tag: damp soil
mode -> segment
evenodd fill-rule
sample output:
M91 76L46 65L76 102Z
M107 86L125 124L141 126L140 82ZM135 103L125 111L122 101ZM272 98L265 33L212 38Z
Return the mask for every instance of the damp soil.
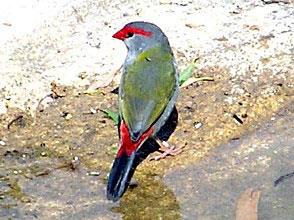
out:
M144 160L137 169L129 189L119 203L112 203L105 198L105 188L107 177L109 171L118 146L118 137L116 125L102 110L109 110L117 112L117 95L110 92L117 87L113 84L92 94L83 94L84 89L68 87L64 88L64 95L57 97L45 109L41 104L34 116L12 109L5 115L1 115L0 139L2 140L0 148L0 218L25 219L116 219L120 217L124 219L180 219L182 215L179 198L164 184L162 180L167 172L197 164L209 157L216 149L232 140L237 140L248 133L253 132L267 122L293 99L293 88L286 85L286 81L279 81L267 79L260 79L258 83L251 83L249 78L246 92L238 95L236 100L230 103L224 101L234 94L229 93L233 85L226 70L215 67L216 68L203 70L202 75L213 77L214 81L194 83L182 89L177 105L179 116L177 128L169 140L170 145L177 146L184 146L184 151L175 157L168 157L163 160L156 161ZM273 93L269 94L264 92L268 88L272 89ZM183 181L182 188L191 183Z

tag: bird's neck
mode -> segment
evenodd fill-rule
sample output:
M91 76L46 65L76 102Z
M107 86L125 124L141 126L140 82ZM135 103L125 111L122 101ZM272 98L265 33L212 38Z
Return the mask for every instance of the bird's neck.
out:
M128 66L133 64L138 56L142 53L152 48L160 46L157 44L152 44L146 45L148 44L142 44L141 46L134 48L130 48L129 46L127 56L125 62L125 67L129 67Z
M132 65L136 59L139 54L143 52L139 50L128 50L127 56L125 60L125 65L123 66L128 67L130 65Z

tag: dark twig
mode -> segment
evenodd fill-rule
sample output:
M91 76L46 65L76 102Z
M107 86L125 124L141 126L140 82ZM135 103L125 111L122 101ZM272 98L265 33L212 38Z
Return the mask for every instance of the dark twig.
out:
M263 0L261 1L265 4L278 4L281 3L288 4L291 2L288 0Z
M11 125L15 122L23 118L23 115L18 115L18 116L9 122L7 126L7 130L9 130Z
M232 115L232 116L239 124L243 124L243 121L235 114Z
M277 185L285 180L294 176L294 172L287 174L279 177L274 183L275 188Z

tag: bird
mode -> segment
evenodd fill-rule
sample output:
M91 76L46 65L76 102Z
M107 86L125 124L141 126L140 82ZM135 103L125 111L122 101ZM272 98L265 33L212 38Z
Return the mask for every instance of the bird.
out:
M179 76L176 61L171 48L167 37L159 27L152 23L141 21L136 21L127 24L120 30L113 35L113 38L123 41L127 48L127 55L123 67L118 92L119 98L119 121L118 125L119 141L119 147L110 172L108 178L106 194L107 198L115 202L121 198L127 189L135 170L134 162L140 148L148 139L156 142L164 152L159 158L163 158L168 155L176 155L182 152L180 148L169 147L167 142L160 140L157 135L173 111L179 92Z

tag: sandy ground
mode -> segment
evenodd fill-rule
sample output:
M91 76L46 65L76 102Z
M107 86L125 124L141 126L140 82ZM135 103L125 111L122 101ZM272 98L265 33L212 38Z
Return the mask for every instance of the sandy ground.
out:
M229 91L232 95L227 101L232 102L239 93L245 93L248 88L244 85L247 80L257 84L261 77L267 75L273 78L285 80L287 73L293 69L293 8L293 4L265 4L261 1L133 1L89 1L85 0L75 1L66 0L58 1L19 1L15 0L2 3L0 11L1 44L0 49L1 78L0 85L0 113L5 113L10 108L16 107L33 113L41 99L50 93L50 84L53 80L59 84L78 87L90 85L95 82L107 83L123 62L126 50L123 44L111 38L112 34L128 22L136 20L146 20L155 23L163 29L170 40L181 68L197 56L201 57L198 67L205 75L205 69L215 67L225 69L233 83ZM287 83L292 86L291 81Z

